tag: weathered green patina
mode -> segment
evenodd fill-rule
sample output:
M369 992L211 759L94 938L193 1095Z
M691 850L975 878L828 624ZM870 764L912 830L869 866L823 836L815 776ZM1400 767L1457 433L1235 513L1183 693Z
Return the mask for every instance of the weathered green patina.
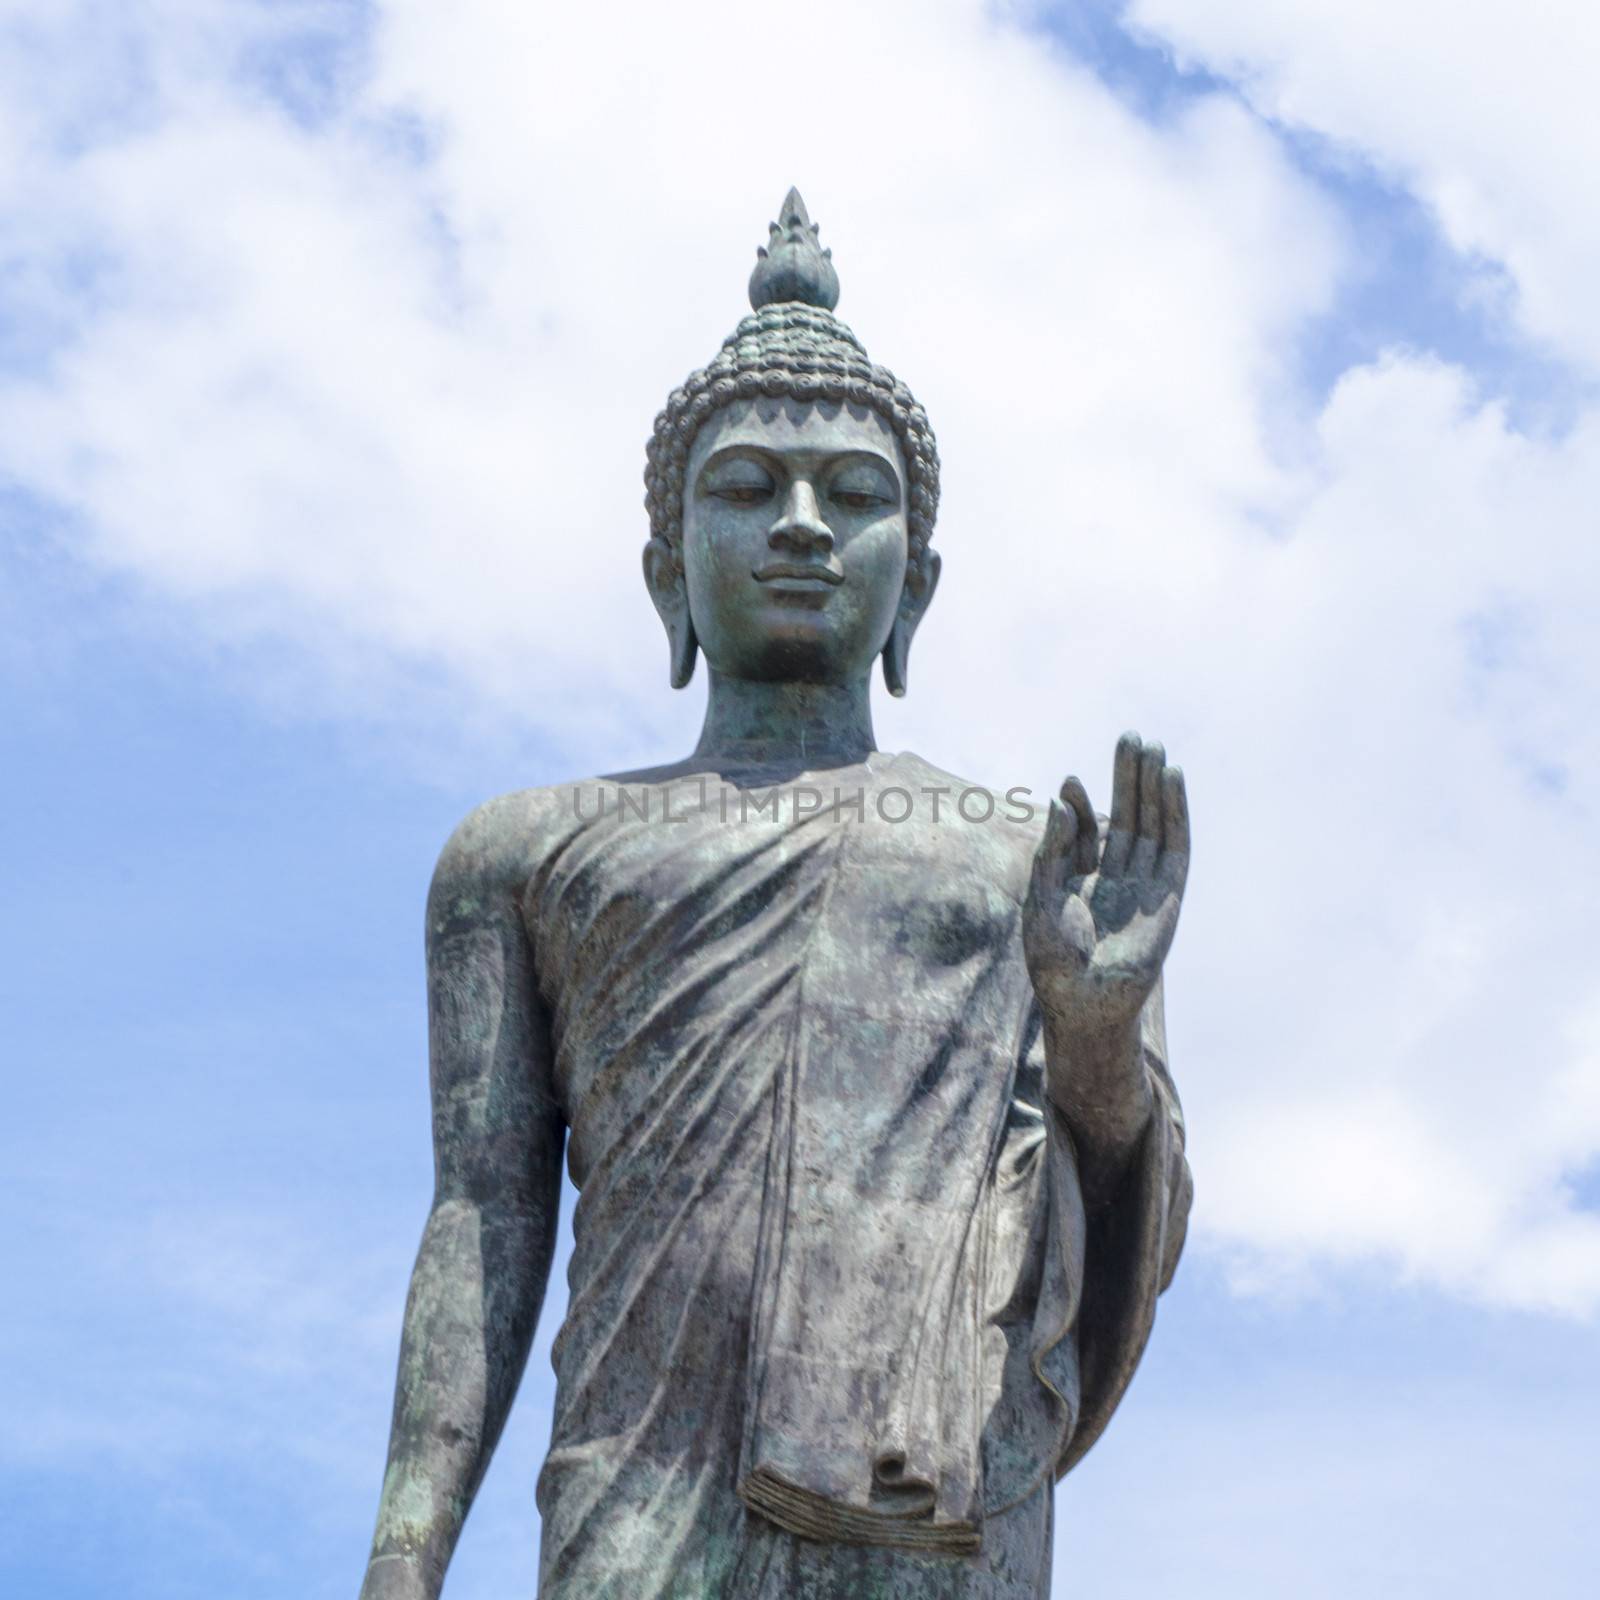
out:
M363 1600L434 1598L525 1366L554 1246L563 1151L579 1193L550 1452L539 1484L545 1600L1040 1600L1050 1589L1052 1485L1097 1438L1131 1377L1181 1248L1190 1190L1179 1105L1167 1067L1159 981L1187 875L1190 832L1181 774L1133 734L1117 745L1110 817L1101 823L1074 777L1039 820L1022 793L997 794L875 745L869 702L873 661L901 694L915 630L937 587L938 452L922 408L833 315L839 279L793 191L751 278L752 314L660 414L649 450L645 577L669 638L672 682L682 686L704 654L711 681L704 731L691 757L656 769L503 796L474 812L445 846L429 896L427 929L437 1185L407 1304L390 1454Z

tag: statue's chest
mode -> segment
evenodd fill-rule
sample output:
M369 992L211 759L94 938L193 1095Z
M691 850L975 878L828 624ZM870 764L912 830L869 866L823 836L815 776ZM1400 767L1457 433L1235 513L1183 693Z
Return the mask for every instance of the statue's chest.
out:
M952 991L971 992L979 975L999 966L1020 968L1018 842L997 831L1006 824L966 822L947 807L937 816L910 791L821 794L800 786L761 793L687 785L625 794L598 786L582 799L584 823L530 888L527 910L542 987L562 1026L603 1034L610 1018L624 1024L650 996L671 985L696 984L706 1006L727 1002L730 991L801 984L812 1008L891 1021L919 1015Z

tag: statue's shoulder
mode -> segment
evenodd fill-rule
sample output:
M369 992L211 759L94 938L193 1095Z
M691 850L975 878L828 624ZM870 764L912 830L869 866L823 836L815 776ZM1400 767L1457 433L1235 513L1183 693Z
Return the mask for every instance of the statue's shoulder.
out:
M434 885L501 887L519 891L546 856L563 842L574 816L572 783L521 789L493 797L473 809L458 823L443 847L434 874Z
M689 760L630 771L593 776L500 794L473 809L457 826L441 852L434 881L446 878L464 883L505 884L519 891L589 823L615 810L618 788L643 788L672 782L702 770Z

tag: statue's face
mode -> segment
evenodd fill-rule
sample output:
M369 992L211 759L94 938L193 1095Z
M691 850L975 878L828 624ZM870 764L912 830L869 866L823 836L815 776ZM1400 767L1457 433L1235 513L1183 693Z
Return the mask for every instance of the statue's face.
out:
M736 678L843 683L865 674L889 638L905 582L908 550L906 468L894 430L871 408L764 398L732 405L714 414L701 428L688 458L683 505L683 561L689 611L696 637L713 669Z

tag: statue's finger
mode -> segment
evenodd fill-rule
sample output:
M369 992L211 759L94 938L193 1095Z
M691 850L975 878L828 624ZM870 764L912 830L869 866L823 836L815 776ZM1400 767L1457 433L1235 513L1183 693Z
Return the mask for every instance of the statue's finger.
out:
M1082 874L1093 872L1099 864L1099 830L1097 818L1083 782L1075 776L1068 776L1060 791L1063 804L1075 815L1075 847L1073 857L1073 870Z
M1184 775L1180 766L1168 765L1161 775L1161 785L1164 827L1164 846L1167 851L1182 853L1186 858L1190 850L1190 824Z
M1145 745L1141 758L1139 781L1139 806L1138 831L1131 855L1129 869L1134 876L1145 877L1152 873L1161 848L1163 832L1161 774L1165 767L1165 752L1159 742Z
M1138 831L1141 841L1146 841L1159 848L1164 834L1162 776L1166 765L1164 748L1158 741L1145 746L1141 757L1139 777Z
M1114 759L1111 830L1133 835L1137 831L1139 778L1143 745L1137 732L1124 732L1117 744Z
M1036 864L1050 887L1058 887L1065 875L1073 854L1077 830L1076 816L1072 809L1053 798L1049 806L1044 836L1036 856Z
M1138 803L1138 778L1143 746L1137 733L1127 732L1118 740L1114 762L1112 807L1105 845L1100 862L1101 871L1108 877L1119 877L1126 867L1137 831Z
M1169 850L1163 852L1157 860L1154 876L1155 883L1167 895L1173 898L1175 903L1181 901L1184 892L1190 859L1186 853Z

